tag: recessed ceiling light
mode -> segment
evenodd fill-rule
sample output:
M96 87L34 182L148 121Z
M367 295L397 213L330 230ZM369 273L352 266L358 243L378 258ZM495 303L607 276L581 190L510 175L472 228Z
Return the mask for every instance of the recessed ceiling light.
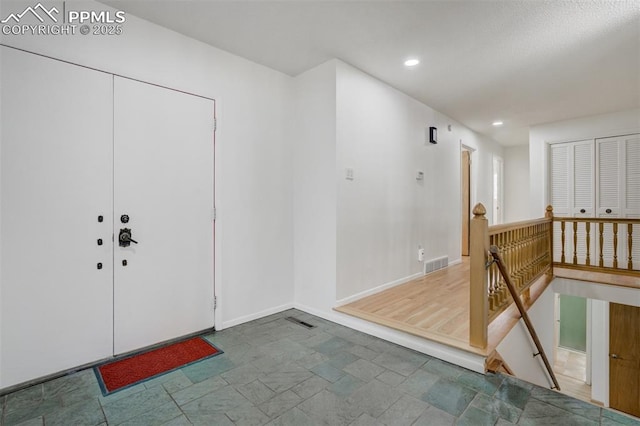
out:
M409 67L413 67L419 64L421 62L417 59L407 59L404 63L405 66Z
M499 127L497 126L502 126L503 124L503 122L501 121L495 121L491 124L494 126Z

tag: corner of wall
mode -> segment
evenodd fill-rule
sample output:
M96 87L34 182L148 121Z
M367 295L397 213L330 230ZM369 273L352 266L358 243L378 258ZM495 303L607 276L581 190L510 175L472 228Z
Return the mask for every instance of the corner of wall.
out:
M336 145L336 60L330 60L294 78L295 92L295 102L293 140L293 188L294 304L307 306L313 309L330 310L335 302L336 260L336 196L335 173Z

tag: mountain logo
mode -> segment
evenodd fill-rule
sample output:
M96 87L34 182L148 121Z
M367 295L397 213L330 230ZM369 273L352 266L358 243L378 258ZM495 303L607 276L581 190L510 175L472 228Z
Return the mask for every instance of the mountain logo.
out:
M3 20L0 23L5 24L12 20L16 23L19 23L22 18L26 15L30 14L34 16L42 23L44 23L44 19L43 16L48 16L53 22L58 23L57 19L54 13L57 15L59 12L57 8L53 7L48 10L41 4L43 3L39 3L33 7L29 6L21 13L16 14L12 13L7 17Z

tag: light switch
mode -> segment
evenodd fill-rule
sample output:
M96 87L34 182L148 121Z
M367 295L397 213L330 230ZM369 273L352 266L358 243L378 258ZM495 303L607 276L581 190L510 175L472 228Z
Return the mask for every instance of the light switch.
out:
M354 169L352 168L346 168L345 171L345 178L348 180L354 180Z

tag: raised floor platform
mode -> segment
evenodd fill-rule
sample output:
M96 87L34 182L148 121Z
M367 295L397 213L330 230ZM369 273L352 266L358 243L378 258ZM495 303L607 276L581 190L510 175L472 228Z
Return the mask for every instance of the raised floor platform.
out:
M469 344L469 257L463 257L462 262L437 271L420 278L334 309L339 312L431 340L475 354L488 357L521 318L514 303L489 325L489 345L483 349L474 347ZM531 298L525 301L525 305L528 309L548 286L551 277L543 276L531 288Z

